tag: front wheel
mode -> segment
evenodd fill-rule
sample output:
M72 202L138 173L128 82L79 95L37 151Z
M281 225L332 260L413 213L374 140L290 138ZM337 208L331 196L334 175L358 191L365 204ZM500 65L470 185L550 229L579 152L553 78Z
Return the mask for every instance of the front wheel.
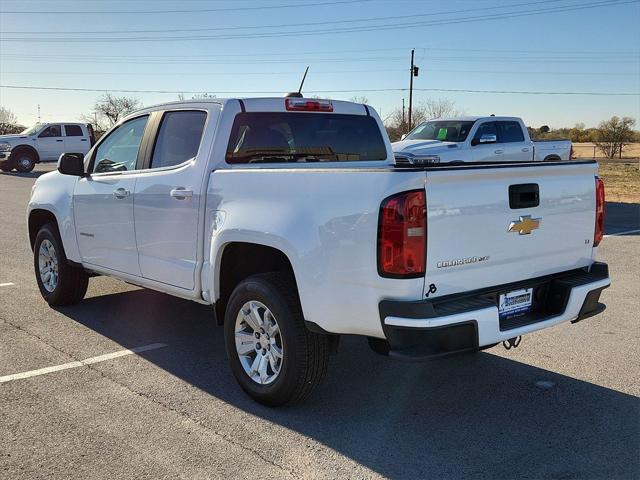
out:
M34 265L37 282L41 294L50 306L70 305L80 302L85 296L88 285L88 275L83 269L69 265L56 227L52 224L46 224L38 231L34 245Z
M242 281L234 290L227 305L225 317L225 346L233 374L243 390L260 403L270 406L277 406L301 400L310 394L326 375L329 355L328 341L326 336L310 332L305 325L295 285L290 276L275 272L252 276Z
M15 163L15 167L18 172L25 173L31 172L35 166L36 160L33 154L26 151L16 153Z

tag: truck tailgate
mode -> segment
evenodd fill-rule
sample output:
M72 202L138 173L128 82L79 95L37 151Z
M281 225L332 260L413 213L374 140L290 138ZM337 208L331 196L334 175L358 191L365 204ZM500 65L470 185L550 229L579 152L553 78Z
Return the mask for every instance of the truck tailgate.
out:
M424 294L433 297L504 284L587 266L592 262L595 221L595 177L598 165L594 162L573 162L560 164L530 164L519 166L499 166L432 168L427 171L426 189L427 207L427 262ZM538 205L534 206L536 188L538 192Z

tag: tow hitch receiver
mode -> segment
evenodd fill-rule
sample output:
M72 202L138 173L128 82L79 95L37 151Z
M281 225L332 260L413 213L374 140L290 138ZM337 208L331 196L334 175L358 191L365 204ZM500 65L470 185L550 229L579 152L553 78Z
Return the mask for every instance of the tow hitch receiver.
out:
M520 345L522 337L520 336L516 336L518 337L514 337L502 342L503 345L506 350L510 350L512 348L516 348Z

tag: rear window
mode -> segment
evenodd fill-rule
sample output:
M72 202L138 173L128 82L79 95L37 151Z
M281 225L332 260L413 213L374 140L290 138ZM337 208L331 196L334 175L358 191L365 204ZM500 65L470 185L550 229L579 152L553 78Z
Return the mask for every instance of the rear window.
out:
M264 112L248 112L238 114L235 118L226 155L226 162L234 164L295 162L293 163L322 162L365 161L385 160L387 156L386 147L376 120L371 116L322 113Z

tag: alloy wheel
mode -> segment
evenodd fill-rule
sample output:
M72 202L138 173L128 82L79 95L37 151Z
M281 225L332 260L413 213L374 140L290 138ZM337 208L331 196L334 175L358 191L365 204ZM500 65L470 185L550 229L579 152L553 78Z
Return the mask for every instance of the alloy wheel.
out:
M45 289L50 293L54 291L58 283L58 261L57 254L53 245L49 240L45 239L40 245L38 259L38 263L40 279Z
M255 382L262 385L269 384L276 380L282 368L284 351L281 332L277 321L270 310L262 303L258 301L248 301L241 308L236 318L235 327L235 347L241 364L246 374Z

